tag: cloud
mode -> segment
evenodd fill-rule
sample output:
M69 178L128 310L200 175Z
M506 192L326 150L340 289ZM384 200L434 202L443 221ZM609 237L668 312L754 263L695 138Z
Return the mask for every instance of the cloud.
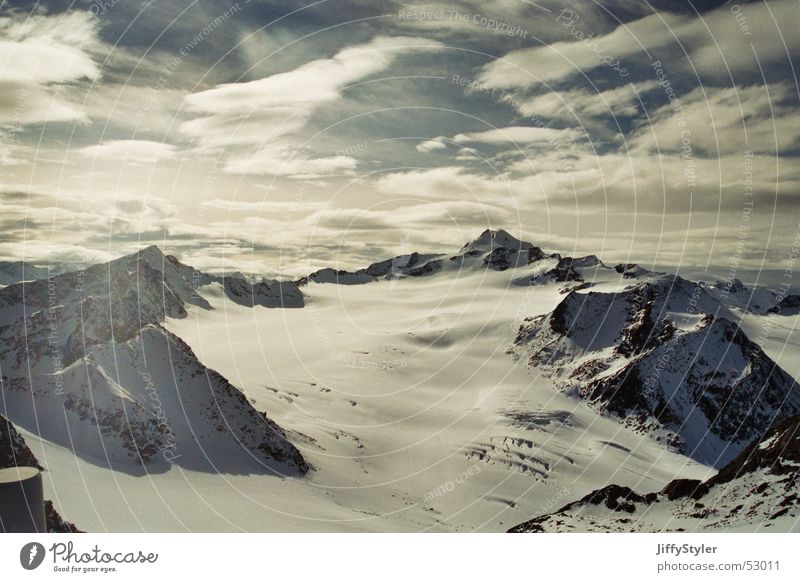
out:
M353 175L358 160L349 156L342 155L314 158L308 156L301 151L293 151L287 147L267 147L256 151L251 155L243 154L227 160L224 166L226 172L238 174L261 175L267 175L297 179L314 179L337 175Z
M39 84L64 83L80 79L96 79L100 70L84 47L97 43L95 19L87 12L74 11L59 15L31 15L23 18L11 16L0 18L0 60L3 64L0 76L5 81L31 82Z
M274 201L239 201L220 199L213 199L201 202L201 207L230 212L241 212L250 214L255 213L284 213L306 211L313 211L325 205L320 202L302 202L292 201L288 202Z
M402 229L408 231L424 231L433 228L458 226L469 228L477 232L482 227L493 224L501 224L509 218L510 212L494 204L477 201L435 201L413 204L398 205L392 204L392 209L384 210L353 208L323 208L303 220L308 226L321 227L337 231L364 230L383 230Z
M24 257L41 261L93 261L99 257L108 257L107 252L98 250L114 245L116 250L135 250L144 244L168 237L170 227L178 222L176 207L168 201L153 197L144 198L141 194L119 195L102 199L97 194L82 192L65 192L59 190L57 194L38 192L13 192L0 194L0 214L4 219L3 236L0 242L0 255Z
M0 143L0 167L7 167L23 165L28 163L26 160L16 157L14 150L16 149L11 146L6 144Z
M459 134L452 138L453 142L461 144L465 143L504 144L530 145L537 144L544 144L556 140L563 142L572 142L577 141L582 137L582 133L577 129L570 128L566 129L554 129L542 127L516 126L498 128L480 132L472 132Z
M96 21L87 11L75 11L60 15L13 15L0 18L0 123L22 124L79 120L86 119L79 105L71 103L64 98L60 86L83 80L94 80L99 77L100 71L92 56L92 51L98 47Z
M454 166L445 166L429 169L394 172L381 176L376 183L377 190L382 194L395 197L403 197L420 195L433 199L462 199L471 197L478 199L482 197L502 193L502 187L498 188L497 184L483 176L469 173L465 169Z
M634 117L640 114L640 99L643 99L643 94L657 87L656 81L630 83L608 90L591 92L584 89L575 89L563 91L554 91L528 98L519 98L517 109L522 113L529 116L537 115L547 119L570 121L581 120L586 117L599 118Z
M779 84L772 84L737 88L697 88L681 99L679 110L667 105L654 112L647 124L641 124L631 140L632 146L652 152L658 151L677 152L686 142L697 155L716 156L741 152L746 149L763 153L779 153L800 148L800 116L796 104L796 95L789 87Z
M557 149L562 154L576 150L586 150L584 131L576 128L566 128L560 129L547 127L519 126L510 126L488 130L462 133L451 137L441 136L418 145L416 149L422 154L445 148L448 143L459 146L454 159L461 162L473 162L477 160L485 160L499 171L506 167L514 167L525 162L516 161L520 157L527 158L530 151L549 150ZM440 168L438 172L434 171L414 174L427 184L429 179L440 184L439 180L443 177L447 180L458 179L465 179L467 175L460 173L452 173L452 169ZM479 144L492 148L492 155L483 155L479 149L471 146ZM393 174L390 180L399 184L404 182L403 174ZM388 180L384 177L378 184L385 187ZM514 148L497 152L497 148L509 148Z
M343 49L331 58L314 60L291 71L248 82L223 84L211 89L188 95L185 99L186 109L191 113L205 115L183 124L182 129L187 135L198 138L205 145L261 144L270 139L293 132L303 127L317 108L341 99L343 90L349 85L385 70L399 54L415 50L435 48L441 46L438 42L412 37L377 37L368 43Z
M752 82L760 78L760 70L773 63L789 64L788 60L800 50L800 37L787 29L782 34L780 28L797 19L797 3L793 0L774 0L768 3L751 3L738 6L749 27L746 34L728 4L696 16L679 15L659 12L620 25L608 34L595 35L591 23L582 19L572 20L569 10L552 24L565 29L575 40L515 50L483 67L478 79L487 86L509 89L521 89L562 82L592 71L610 69L609 60L630 69L640 62L663 61L664 66L673 73L697 74L706 79L730 83L731 75L735 82Z
M97 145L87 146L76 151L81 154L90 158L136 164L150 164L171 159L176 155L176 146L166 143L143 140L110 140Z
M441 46L439 42L413 37L384 37L375 38L367 43L343 49L330 58L311 61L293 70L248 82L225 84L185 97L186 110L198 116L182 124L181 131L206 149L232 148L248 146L246 151L231 151L225 169L232 173L285 176L322 176L339 173L350 174L355 166L355 160L347 156L333 156L317 158L300 150L296 136L309 122L318 109L343 99L346 87L387 69L398 56L412 51L427 50Z
M662 29L675 29L685 22L685 18L672 15L655 14L621 26L609 34L567 42L557 42L547 45L515 50L483 67L478 78L479 82L492 87L508 89L521 89L551 84L593 69L608 66L608 59L614 63L642 51L643 47L639 40L642 35L648 35L648 44L666 42L666 37ZM583 36L591 33L591 29L583 30L589 24L579 21L573 27ZM554 19L553 26L564 26Z
M433 139L424 141L418 144L415 149L421 153L429 153L438 150L442 150L447 148L446 144L442 140L447 138L441 137Z

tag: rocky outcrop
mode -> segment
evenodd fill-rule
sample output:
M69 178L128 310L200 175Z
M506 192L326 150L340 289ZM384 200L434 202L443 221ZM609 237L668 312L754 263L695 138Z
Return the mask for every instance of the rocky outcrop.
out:
M800 313L800 295L787 295L776 305L768 309L768 313L772 313L784 315L796 315Z
M16 467L33 467L44 470L38 460L30 449L22 436L8 419L0 414L0 469ZM45 514L47 531L51 533L80 533L79 529L73 524L63 519L50 500L45 500Z

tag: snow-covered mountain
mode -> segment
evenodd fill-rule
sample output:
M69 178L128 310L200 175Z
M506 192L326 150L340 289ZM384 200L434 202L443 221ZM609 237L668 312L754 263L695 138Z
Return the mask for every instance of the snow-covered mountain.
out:
M620 485L608 485L552 513L540 516L508 530L513 533L584 531L717 531L721 530L748 531L770 530L789 531L796 529L800 511L800 415L779 422L709 480L675 479L658 492L642 494Z
M285 473L305 472L309 467L278 425L253 407L244 395L221 375L203 365L187 345L160 325L168 318L186 318L187 308L211 309L198 290L215 285L239 305L280 306L301 304L303 298L292 284L286 287L263 282L252 286L244 280L207 275L185 265L153 246L130 256L38 282L14 284L0 290L0 362L4 395L1 411L15 423L52 442L71 448L75 453L96 462L114 465L149 464L153 470L172 461L182 466L226 472L260 464Z
M725 281L719 281L706 287L709 293L723 303L742 311L761 315L773 312L776 305L781 301L777 292L767 286L747 286L735 277Z
M352 272L323 269L297 282L280 282L238 273L218 275L198 271L152 247L103 265L0 290L0 361L5 411L50 470L54 485L87 494L56 497L66 513L88 528L315 530L504 531L512 524L554 509L545 500L579 498L609 482L635 490L660 491L676 477L704 480L765 431L774 419L799 412L794 379L773 362L798 375L790 361L794 318L765 313L772 300L763 293L763 310L750 309L761 290L738 285L709 286L629 264L607 266L597 256L568 257L520 240L501 230L487 230L452 254L408 253ZM144 470L155 487L171 495L168 512L152 513L152 495L130 496ZM264 468L303 479L260 479ZM115 516L94 507L101 496ZM130 503L130 514L114 509Z
M677 276L650 274L617 288L600 291L571 291L551 312L525 320L509 352L553 379L562 390L580 396L603 412L613 414L631 428L652 433L688 455L713 466L723 466L777 419L800 413L800 387L737 327L729 310L708 293L703 285L691 283Z
M455 273L486 269L495 271L516 270L527 270L511 282L517 285L527 285L539 283L577 281L584 280L577 269L606 266L594 255L580 258L563 257L557 253L548 253L528 242L521 241L502 229L487 229L475 239L465 244L456 254L450 255L413 252L377 262L353 272L328 268L317 271L297 281L301 286L309 282L342 284L347 285L362 284L383 280L394 280L402 278L428 276L440 273Z
M56 265L49 269L47 266L36 265L25 261L0 261L0 285L7 285L18 282L25 281L32 281L46 278L49 274L57 274L61 271Z

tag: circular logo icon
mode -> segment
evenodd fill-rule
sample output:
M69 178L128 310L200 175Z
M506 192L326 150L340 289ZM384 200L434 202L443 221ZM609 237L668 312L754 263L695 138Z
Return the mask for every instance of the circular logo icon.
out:
M23 546L20 552L20 562L23 568L27 570L33 570L41 565L45 557L46 552L44 547L42 544L35 542L30 542Z

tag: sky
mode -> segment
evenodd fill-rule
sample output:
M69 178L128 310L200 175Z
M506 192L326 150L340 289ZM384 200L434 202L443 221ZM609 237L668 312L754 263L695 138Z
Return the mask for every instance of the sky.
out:
M0 260L95 263L153 244L199 268L295 277L322 267L357 268L383 258L414 251L453 252L487 228L504 228L519 238L566 255L598 254L605 262L688 268L731 274L792 268L800 246L800 112L798 0L739 2L540 0L459 0L450 2L225 0L0 2Z

